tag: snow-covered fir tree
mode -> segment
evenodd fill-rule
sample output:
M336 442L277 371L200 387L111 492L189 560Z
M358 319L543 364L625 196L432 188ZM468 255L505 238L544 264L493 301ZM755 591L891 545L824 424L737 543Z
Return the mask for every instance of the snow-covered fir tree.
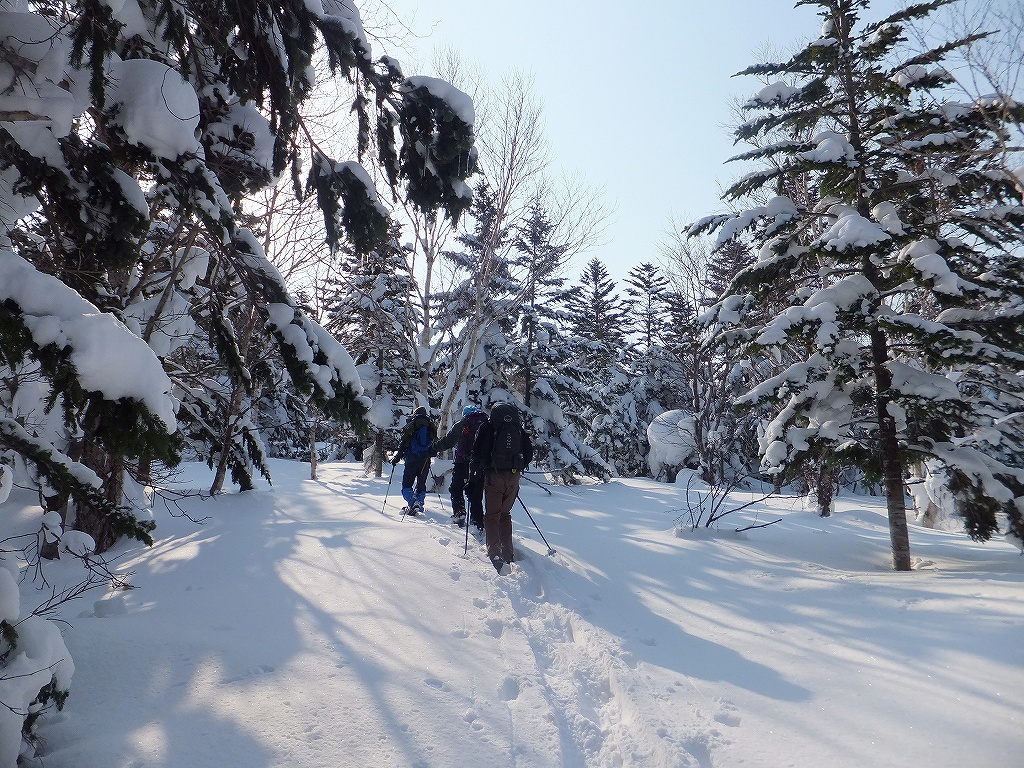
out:
M809 452L857 465L885 484L895 569L911 568L904 480L911 462L932 461L948 472L950 490L972 536L985 539L1004 527L1019 538L1024 531L1024 482L1015 413L1019 413L1024 279L1020 252L1024 229L1024 187L1003 161L1004 120L1024 118L1024 107L995 98L960 103L949 96L950 75L940 64L945 54L968 41L956 40L918 55L900 56L903 24L923 19L943 2L912 6L872 24L859 20L868 3L857 0L817 1L823 21L821 35L786 62L753 66L744 72L771 79L744 107L753 116L735 132L739 141L773 135L776 140L740 157L769 163L744 177L726 193L734 201L758 190L814 189L799 200L779 194L739 213L705 218L692 231L717 230L719 245L749 231L760 246L759 260L733 280L729 294L714 310L725 341L742 343L750 355L788 348L807 352L740 400L748 405L777 404L761 445L764 471L777 474ZM784 285L795 285L788 307L763 322L747 323Z
M570 244L561 239L542 198L536 195L530 202L524 219L517 229L510 261L514 273L520 277L516 302L518 318L499 354L517 391L524 392L523 403L531 423L536 448L534 465L566 483L575 483L584 475L608 480L615 470L594 447L586 444L576 415L594 407L596 400L588 381L590 372L579 363L579 346L561 330L567 319L562 307L576 289L569 287L563 274Z
M315 7L300 3L258 4L241 12L231 7L179 5L169 11L143 1L116 7L38 2L4 18L13 26L2 40L7 61L39 62L42 66L10 68L22 94L16 105L0 103L10 120L0 132L4 162L5 257L34 265L42 276L57 279L95 307L135 329L172 377L125 376L119 365L110 365L109 376L143 386L120 391L94 380L80 397L66 384L88 375L86 355L68 361L88 336L64 333L63 353L41 372L52 381L59 380L70 440L83 443L74 457L100 476L107 506L98 512L81 502L74 523L95 533L100 549L132 527L118 497L124 472L155 461L173 462L179 414L193 443L206 443L219 467L252 465L256 443L246 437L244 406L254 395L247 356L251 348L264 358L270 348L296 387L330 417L360 425L368 405L347 352L303 312L253 234L239 223L236 209L241 196L267 184L288 167L299 174L301 107L311 88L312 58L320 45L335 71L354 82L362 152L373 146L389 180L423 208L459 215L472 195L463 180L474 168L471 102L454 88L433 78L404 77L392 59L374 62L355 7L344 1ZM310 182L323 209L330 242L346 237L363 252L380 241L388 215L366 173L355 161L336 162L319 150L309 158ZM211 392L195 387L185 364L188 331L206 330L222 374ZM54 308L18 306L7 318L11 334L27 333L32 340L17 361L45 358L25 316L64 316ZM245 462L230 458L238 441L250 443ZM53 465L41 453L32 452L36 472ZM224 418L210 418L216 400L225 400ZM116 401L125 413L115 415L106 404ZM125 426L125 436L106 422Z
M375 402L367 418L372 425L371 450L363 456L368 468L380 476L384 454L397 448L397 433L401 426L398 414L412 410L419 378L415 351L421 319L418 306L414 301L416 280L408 271L405 250L400 243L401 227L393 224L388 242L366 255L343 251L336 278L329 282L324 307L329 319L327 325L353 354L364 385Z
M667 296L671 283L661 272L657 266L650 262L642 262L631 269L625 279L626 311L631 317L630 326L634 328L640 350L647 351L663 342L667 318Z
M624 350L630 330L627 326L627 312L625 303L617 292L617 288L606 267L599 259L593 258L587 264L580 277L577 289L566 297L565 305L569 321L569 331L583 343L585 348L585 361L597 377L617 358L619 350Z
M126 534L149 542L153 523L135 518L131 482L148 482L155 467L174 465L186 443L245 487L264 455L251 413L263 387L280 385L282 378L328 417L362 430L369 403L349 353L295 299L258 238L239 216L243 198L290 171L300 194L304 172L324 212L328 238L370 252L387 232L387 211L359 160L379 165L385 178L424 210L441 210L455 219L472 201L465 179L475 170L472 103L465 95L436 78L404 77L392 58L374 61L356 8L347 0L167 4L149 0L108 3L0 2L0 364L0 503L14 481L39 489L44 513L39 535L60 555L100 553ZM326 54L332 73L349 81L359 125L357 153L340 160L306 150L303 114L318 51ZM38 656L46 705L66 695L66 680L50 673L58 660ZM38 712L0 679L0 699L13 713L34 712L25 722L27 737ZM4 632L3 660L14 659L18 632Z

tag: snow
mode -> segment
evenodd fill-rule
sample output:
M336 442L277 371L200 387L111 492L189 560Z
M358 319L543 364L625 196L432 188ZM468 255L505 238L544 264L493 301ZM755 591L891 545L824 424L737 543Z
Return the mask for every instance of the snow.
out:
M767 201L765 205L754 207L726 220L719 230L715 242L715 248L719 247L753 224L757 220L763 218L772 218L775 226L779 226L791 220L799 215L799 211L791 199L786 196L776 196Z
M14 468L5 464L0 464L0 504L7 500L14 483Z
M0 113L8 119L25 120L34 123L36 131L41 124L50 127L55 134L62 136L69 134L74 117L85 110L65 84L68 79L68 60L71 50L70 42L65 36L56 34L52 24L40 15L0 10L0 49L6 52L0 59Z
M801 88L793 87L782 81L776 81L766 86L759 91L745 105L746 109L761 106L767 106L777 104L781 106L786 104L795 96L801 92Z
M173 160L183 154L200 152L200 145L196 136L200 115L198 96L192 86L183 80L178 72L160 62L149 59L132 59L125 61L114 59L111 64L107 92L108 105L113 111L111 122L121 128L129 142L147 148L157 156Z
M356 463L322 463L313 482L306 464L273 461L274 487L209 499L186 498L182 507L202 525L155 505L155 546L121 545L111 554L136 589L88 597L63 605L64 640L75 662L70 697L63 711L45 715L40 730L46 753L31 768L159 766L163 768L320 768L328 766L706 767L710 766L872 768L1019 765L1024 699L1019 633L1023 615L1024 557L1007 542L973 543L965 535L910 526L914 572L893 573L884 507L878 498L840 496L828 520L804 510L802 498L786 495L725 516L720 529L676 532L674 523L685 511L686 485L638 479L575 487L524 485L520 496L556 553L551 555L521 507L514 512L518 561L510 576L497 576L472 537L465 557L463 532L448 525L449 499L431 493L424 519L400 519L397 479L365 477ZM0 520L23 529L35 499L16 488ZM77 559L47 564L55 586L81 575ZM182 488L209 487L206 466L187 465ZM25 582L23 602L40 599L35 584ZM734 528L780 521L738 534ZM744 491L737 504L761 497Z
M454 114L464 123L468 125L473 125L475 121L475 109L471 97L443 79L425 76L412 76L407 78L403 86L403 90L415 90L419 88L424 88L434 96L445 102Z
M0 247L0 301L9 300L17 304L24 315L24 321L37 345L56 344L58 349L70 349L69 357L77 372L82 386L87 391L101 391L108 400L115 401L123 397L135 399L145 404L149 411L163 422L170 434L176 431L176 402L170 395L172 385L161 364L145 343L112 315L104 313L58 279L40 272L19 256Z
M817 145L814 150L798 153L798 157L813 163L825 164L841 162L851 166L856 164L856 152L846 135L832 131L823 131L813 137L811 141Z
M693 414L684 410L669 410L656 417L647 427L647 437L650 448L647 458L648 467L653 476L660 477L665 468L677 469L686 465L698 452L695 437L695 420Z
M306 0L306 7L319 17L332 21L337 24L349 35L359 43L363 56L367 61L371 60L371 48L363 26L360 14L354 3L350 0Z
M903 222L900 220L897 207L891 202L886 201L876 204L872 209L872 216L881 226L884 231L891 235L901 235L905 234Z
M838 216L837 220L820 236L819 240L824 248L841 252L851 248L865 248L886 240L891 239L890 235L874 222L854 212L847 211Z
M381 200L377 192L374 184L369 174L358 161L343 161L334 164L334 173L341 174L348 171L362 187L367 199L382 217L388 217L391 213Z

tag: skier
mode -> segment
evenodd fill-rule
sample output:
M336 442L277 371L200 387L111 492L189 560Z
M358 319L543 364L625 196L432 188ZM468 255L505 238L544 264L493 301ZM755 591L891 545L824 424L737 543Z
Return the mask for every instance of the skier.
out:
M509 403L498 403L492 407L489 419L480 428L471 455L471 476L482 479L485 499L484 519L487 555L495 569L500 573L506 564L514 561L511 510L519 494L521 472L529 465L533 455L533 445L522 425L519 409Z
M436 429L429 417L425 407L419 405L403 429L398 451L390 463L394 464L404 459L405 464L402 479L402 495L408 505L402 511L414 516L422 513L426 494L426 476L429 469L432 442L436 439Z
M487 421L487 415L476 405L468 405L462 410L463 417L444 437L434 443L431 454L435 455L443 451L455 448L454 463L450 487L453 522L460 527L465 526L466 516L466 499L468 496L470 522L479 532L484 528L483 489L478 477L475 481L470 475L470 458L474 441L482 424Z

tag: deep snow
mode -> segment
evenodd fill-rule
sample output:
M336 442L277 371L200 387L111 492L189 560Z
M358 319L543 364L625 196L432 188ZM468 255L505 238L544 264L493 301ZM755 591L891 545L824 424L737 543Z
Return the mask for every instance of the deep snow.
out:
M877 499L841 497L834 518L819 519L794 496L775 499L726 517L719 531L675 535L686 487L638 479L574 488L524 485L522 497L557 554L550 555L521 506L514 513L519 561L510 576L497 576L472 537L465 557L462 531L448 524L449 500L431 493L425 518L401 520L398 469L382 514L388 478L363 477L361 464L320 464L318 481L309 480L309 465L274 461L274 488L182 503L199 524L156 505L156 546L122 546L116 565L136 588L103 596L94 592L64 607L64 635L76 666L69 703L42 726L44 768L337 768L343 766L538 766L804 767L853 768L896 766L1019 768L1024 762L1023 557L1002 540L977 545L961 534L911 528L915 572L893 573L883 508ZM76 564L62 561L47 570L53 584L80 576ZM186 488L208 488L206 468L191 465L181 479ZM34 606L43 599L37 584L23 585L23 601ZM740 533L732 528L778 518L781 523Z

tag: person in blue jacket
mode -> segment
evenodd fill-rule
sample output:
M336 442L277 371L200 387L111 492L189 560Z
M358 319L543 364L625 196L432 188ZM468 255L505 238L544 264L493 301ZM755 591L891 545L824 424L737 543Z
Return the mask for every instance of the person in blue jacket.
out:
M398 452L392 461L392 465L404 459L404 469L402 477L402 495L407 504L404 512L414 516L422 513L426 495L426 478L430 463L431 449L436 438L436 428L428 415L425 407L421 406L416 408L403 430Z

